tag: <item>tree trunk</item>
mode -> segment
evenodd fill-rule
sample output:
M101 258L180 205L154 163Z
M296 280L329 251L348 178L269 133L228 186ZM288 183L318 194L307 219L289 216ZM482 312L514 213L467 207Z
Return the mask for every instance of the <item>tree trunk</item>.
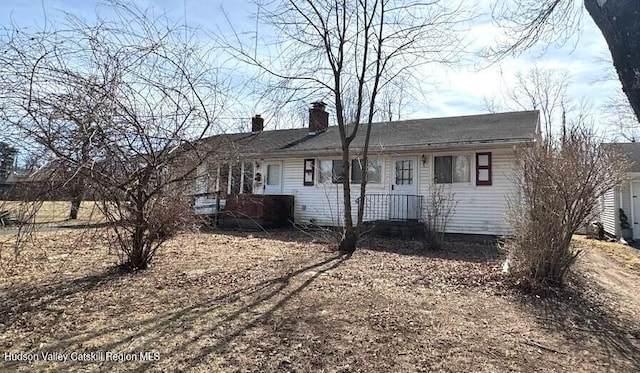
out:
M339 245L339 251L344 254L348 254L349 255L354 253L356 249L358 238L357 230L352 226L345 226L342 238Z
M636 0L584 0L584 6L602 33L609 47L613 62L624 91L636 116L640 122L640 1Z
M78 217L78 213L82 199L83 198L79 197L74 196L71 200L71 203L69 216L69 220L76 220Z
M358 237L357 232L353 224L351 200L350 167L350 159L349 144L347 143L343 148L343 185L344 207L344 226L343 235L339 245L339 250L341 253L352 254L356 249Z
M80 178L75 181L71 191L71 202L70 207L69 220L76 220L78 217L78 212L82 201L84 196L84 179Z
M148 258L145 251L145 242L144 235L148 228L144 214L144 208L143 195L139 189L136 198L135 202L134 200L135 211L133 211L133 217L135 224L133 228L131 244L132 245L129 258L128 259L130 268L134 270L142 270L148 268Z

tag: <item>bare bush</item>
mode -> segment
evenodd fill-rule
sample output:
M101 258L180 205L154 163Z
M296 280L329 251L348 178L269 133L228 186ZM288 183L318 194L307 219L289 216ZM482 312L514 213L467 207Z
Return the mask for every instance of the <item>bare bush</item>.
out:
M113 225L113 245L119 247L120 263L125 269L146 269L151 262L160 246L175 235L194 226L195 218L194 213L186 199L186 196L176 193L154 196L146 203L141 206L134 201L122 198L102 202L101 209L110 221L119 223Z
M508 217L514 229L514 236L508 238L505 244L509 252L512 271L527 280L533 286L557 286L562 285L566 275L580 253L572 244L572 235L592 215L599 198L608 190L616 186L624 180L629 166L622 155L609 148L600 146L598 140L593 131L582 126L570 128L564 140L548 137L540 144L520 150L517 159L516 174L520 195L509 202Z
M451 190L450 185L434 183L429 196L428 204L424 219L425 238L424 243L426 249L436 250L440 248L443 242L447 225L455 211L457 203Z
M43 201L19 201L7 203L3 201L0 205L0 227L11 227L11 244L9 248L12 252L13 258L16 259L20 256L23 246L29 241L36 229L36 217L42 206ZM3 257L2 247L0 247L0 257Z

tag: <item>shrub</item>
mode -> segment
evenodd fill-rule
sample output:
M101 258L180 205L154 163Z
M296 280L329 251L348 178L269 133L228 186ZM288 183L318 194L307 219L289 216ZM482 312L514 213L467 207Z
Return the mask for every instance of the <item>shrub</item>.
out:
M447 224L454 213L458 202L453 198L455 197L451 190L449 185L445 184L434 184L429 195L428 203L424 219L424 224L425 238L424 243L426 249L435 250L440 248L444 239Z
M506 247L509 251L513 272L530 282L535 287L552 285L557 286L562 285L566 275L580 253L572 244L572 235L592 215L599 198L608 190L616 186L625 179L629 163L611 148L601 146L591 130L580 127L571 128L564 139L544 139L541 144L520 150L517 157L516 176L520 194L509 202L509 218L514 229L514 236L506 240Z
M195 218L187 198L177 194L154 196L143 204L140 211L134 203L119 204L106 202L102 204L102 209L110 222L109 226L113 230L115 244L119 249L121 267L130 270L146 269L152 261L157 251L162 244L179 233L194 226Z

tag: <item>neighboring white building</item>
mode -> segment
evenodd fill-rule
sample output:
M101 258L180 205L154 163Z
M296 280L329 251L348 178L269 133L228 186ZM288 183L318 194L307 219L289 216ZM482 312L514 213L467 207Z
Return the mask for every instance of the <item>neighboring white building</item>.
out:
M309 112L309 127L290 130L262 131L262 118L253 118L253 133L215 136L204 141L217 149L227 149L222 161L210 162L199 170L198 199L196 208L205 204L213 191L218 191L223 201L231 195L246 193L274 195L291 195L294 199L293 217L296 223L335 226L342 224L343 198L341 180L348 176L352 181L352 203L355 222L360 186L364 169L368 174L367 195L365 202L365 220L421 220L429 206L429 194L436 183L448 188L457 202L456 210L447 227L449 233L502 235L509 233L511 228L505 216L508 198L517 196L517 188L514 182L515 150L521 146L529 146L537 142L539 131L539 115L537 111L514 112L443 118L410 120L372 124L369 151L369 163L363 168L360 159L366 126L361 127L351 147L351 175L343 175L338 127L328 126L328 114L323 103L315 103Z
M628 174L628 180L622 184L606 192L601 200L600 211L600 221L602 222L605 232L618 238L623 237L626 239L640 239L640 143L608 143L601 145L613 148L626 155L631 162L631 167ZM628 224L626 226L623 221L625 217Z

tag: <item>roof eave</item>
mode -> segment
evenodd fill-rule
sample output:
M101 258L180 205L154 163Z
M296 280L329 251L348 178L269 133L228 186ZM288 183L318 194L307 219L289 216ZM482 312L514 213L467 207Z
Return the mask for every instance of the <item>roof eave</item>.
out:
M481 149L496 147L506 147L531 143L536 141L532 138L523 138L521 139L495 140L483 141L459 142L455 142L432 144L399 145L393 146L369 146L369 152L384 153L394 152L394 153L438 150L447 149L453 150L474 148ZM327 148L323 149L313 149L297 151L293 150L278 150L261 153L256 153L249 155L256 157L280 157L296 155L302 156L325 155L337 154L341 152L341 148ZM361 146L357 148L352 148L351 151L356 153L361 150Z

